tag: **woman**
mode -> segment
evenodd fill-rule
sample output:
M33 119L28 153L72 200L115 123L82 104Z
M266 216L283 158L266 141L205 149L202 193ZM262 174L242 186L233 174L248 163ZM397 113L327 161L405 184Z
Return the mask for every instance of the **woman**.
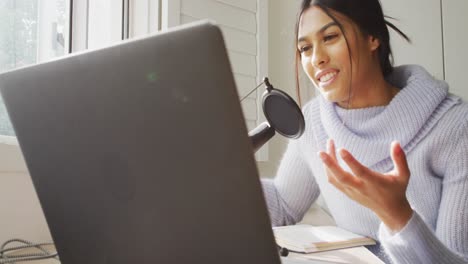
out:
M446 82L436 80L421 67L413 65L392 68L388 25L406 38L402 32L385 20L378 0L309 0L303 2L297 25L297 55L303 69L321 94L303 107L307 129L301 138L290 142L274 180L263 180L263 186L273 225L293 224L300 221L317 197L322 194L338 226L356 233L369 236L379 241L378 247L371 249L386 262L401 263L468 263L468 105L458 97L449 93Z

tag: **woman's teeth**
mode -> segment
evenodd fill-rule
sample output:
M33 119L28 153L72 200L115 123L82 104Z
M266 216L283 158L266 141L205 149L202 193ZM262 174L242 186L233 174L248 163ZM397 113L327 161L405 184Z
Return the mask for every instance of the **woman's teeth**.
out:
M337 73L335 72L331 72L333 73L329 73L325 75L320 78L320 82L326 82L333 78Z

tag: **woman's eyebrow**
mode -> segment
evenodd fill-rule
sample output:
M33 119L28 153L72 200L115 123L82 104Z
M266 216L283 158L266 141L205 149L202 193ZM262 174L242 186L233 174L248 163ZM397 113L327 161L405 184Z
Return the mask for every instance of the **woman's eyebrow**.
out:
M322 33L330 27L333 26L337 26L339 25L335 22L333 21L323 26L317 33L317 34ZM308 38L305 36L298 38L298 42L304 41Z

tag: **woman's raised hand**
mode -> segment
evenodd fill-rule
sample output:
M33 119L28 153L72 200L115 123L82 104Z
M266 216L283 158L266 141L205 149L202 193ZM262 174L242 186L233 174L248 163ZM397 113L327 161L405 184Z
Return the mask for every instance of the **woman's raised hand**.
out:
M353 157L351 153L344 149L338 151L341 157L351 170L351 173L346 171L338 164L334 142L331 138L327 143L327 152L320 151L318 154L324 163L326 169L329 182L352 199L375 212L376 214L391 231L397 232L403 228L412 216L413 211L406 197L406 191L410 177L410 173L405 154L399 143L395 141L391 143L390 151L394 166L393 170L384 174L373 171L363 165Z

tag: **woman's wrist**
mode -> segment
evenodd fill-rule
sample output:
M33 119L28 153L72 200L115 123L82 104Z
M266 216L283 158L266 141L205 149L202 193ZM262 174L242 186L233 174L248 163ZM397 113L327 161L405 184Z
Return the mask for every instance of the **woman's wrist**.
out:
M380 214L378 214L379 217L385 225L392 233L396 233L398 232L405 227L411 218L413 214L413 210L409 204L410 203L406 203L405 205L394 210L388 211L384 213Z

